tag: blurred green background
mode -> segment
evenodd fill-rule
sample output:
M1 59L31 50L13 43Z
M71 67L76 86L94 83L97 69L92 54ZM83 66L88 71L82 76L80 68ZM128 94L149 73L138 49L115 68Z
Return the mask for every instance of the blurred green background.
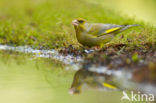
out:
M156 19L155 21L156 15L156 11L155 13L156 5L156 1L154 0L147 0L149 1L145 0L95 0L91 2L93 2L95 1L95 3L96 3L103 6L116 11L117 12L119 12L123 15L128 15L129 17L136 18L134 19L145 21L143 22L150 23L152 25L156 26Z

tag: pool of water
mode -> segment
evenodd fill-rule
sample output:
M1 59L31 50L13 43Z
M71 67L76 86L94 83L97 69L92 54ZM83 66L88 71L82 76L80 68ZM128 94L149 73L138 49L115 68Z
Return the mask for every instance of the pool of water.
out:
M37 58L31 55L28 55L16 52L15 53L10 51L1 51L0 56L0 103L63 103L74 103L103 103L105 102L110 103L117 102L115 103L120 103L121 95L122 97L122 92L118 91L112 91L106 92L95 89L88 90L80 94L73 95L68 92L71 87L74 76L76 72L75 70L65 70L64 68L65 64L57 60L52 59L48 58L43 58L39 57Z
M40 50L31 48L27 46L22 46L16 47L4 45L0 45L0 87L0 103L44 103L44 102L48 103L52 102L61 103L73 103L71 102L78 103L94 103L96 102L101 103L105 102L110 103L116 102L117 103L125 103L125 101L121 101L121 98L123 95L122 91L128 90L141 91L147 93L151 93L155 95L155 87L147 84L138 84L130 81L131 79L131 71L116 70L118 71L110 70L106 67L101 67L91 66L88 71L80 66L82 66L80 62L83 62L83 59L80 57L75 57L71 55L67 55L65 56L61 54L55 50ZM130 91L125 92L130 93Z

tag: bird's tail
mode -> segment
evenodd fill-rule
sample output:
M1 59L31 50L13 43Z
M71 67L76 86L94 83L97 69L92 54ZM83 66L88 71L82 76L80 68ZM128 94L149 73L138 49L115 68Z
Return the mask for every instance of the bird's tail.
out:
M138 24L135 24L131 25L127 25L127 27L132 27L141 26Z
M139 24L136 24L132 25L123 25L123 27L120 31L120 32L132 27L141 26Z

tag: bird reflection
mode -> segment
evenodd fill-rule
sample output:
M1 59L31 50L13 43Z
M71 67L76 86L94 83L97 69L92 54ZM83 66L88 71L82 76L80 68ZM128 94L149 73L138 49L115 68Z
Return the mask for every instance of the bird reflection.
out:
M106 90L118 90L117 85L115 85L115 83L113 81L113 76L100 73L92 72L85 69L81 69L79 70L75 73L71 87L69 91L72 94L76 94L80 93L84 90L89 89Z

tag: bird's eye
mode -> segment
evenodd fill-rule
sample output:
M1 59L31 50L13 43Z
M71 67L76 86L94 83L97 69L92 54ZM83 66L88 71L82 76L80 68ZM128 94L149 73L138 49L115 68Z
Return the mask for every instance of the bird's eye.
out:
M79 23L83 23L84 21L83 20L79 20Z

